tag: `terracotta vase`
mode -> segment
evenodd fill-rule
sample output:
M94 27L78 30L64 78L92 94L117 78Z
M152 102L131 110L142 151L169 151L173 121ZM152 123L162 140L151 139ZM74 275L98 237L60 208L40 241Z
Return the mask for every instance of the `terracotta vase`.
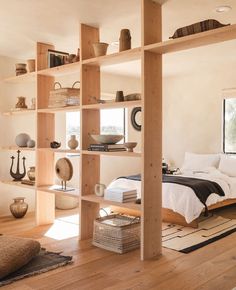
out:
M18 97L18 101L16 105L15 104L15 108L22 109L27 109L28 108L25 102L26 97L25 99L25 97Z
M77 148L79 143L78 142L77 138L76 140L76 135L71 135L71 138L68 142L68 147L73 150Z
M131 49L131 37L129 29L122 29L120 33L119 46L119 50L120 52L123 51L130 49Z
M10 210L12 214L15 218L23 218L25 215L28 209L28 204L24 202L25 197L18 197L13 199L14 201L15 202L10 205Z

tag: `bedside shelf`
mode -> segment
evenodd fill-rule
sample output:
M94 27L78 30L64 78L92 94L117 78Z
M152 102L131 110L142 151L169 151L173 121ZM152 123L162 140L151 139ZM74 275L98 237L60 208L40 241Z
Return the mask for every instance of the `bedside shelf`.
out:
M52 108L38 109L37 112L40 113L53 113L62 112L75 111L79 111L81 107L79 106L68 106L64 107L56 108Z
M3 180L0 181L0 182L4 184L15 186L16 186L29 189L34 189L35 191L36 187L33 185L21 184L21 182L19 181Z
M85 195L80 198L83 200L97 203L102 204L113 206L111 205L116 206L124 208L126 208L134 210L141 211L141 206L140 204L136 204L133 202L123 203L117 202L106 200L105 201L103 197L99 197L94 194L90 194L92 195Z
M74 188L76 189L74 191L70 191L66 192L55 189L54 188L55 186L59 186L57 185L46 185L44 186L39 186L38 185L37 190L50 193L58 195L69 196L74 197L78 197L79 199L80 193L80 192L78 188ZM68 187L69 189L69 186Z
M82 150L81 153L87 155L98 155L111 156L128 157L140 157L142 156L140 152L135 152L119 151L110 152L100 151L96 151Z
M142 101L140 100L135 100L137 101L132 101L116 102L112 102L101 104L96 104L84 105L83 104L82 109L106 109L125 108L134 107L138 107L142 106Z

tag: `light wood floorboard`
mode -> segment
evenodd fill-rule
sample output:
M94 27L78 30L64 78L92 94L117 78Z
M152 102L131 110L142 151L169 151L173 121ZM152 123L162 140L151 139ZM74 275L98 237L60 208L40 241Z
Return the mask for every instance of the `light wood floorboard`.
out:
M98 290L103 289L122 290L120 289L133 290L166 289L175 290L179 289L184 290L198 289L207 290L215 289L230 290L236 286L236 233L189 254L182 254L178 252L167 249L163 249L163 256L158 260L140 261L139 251L134 251L124 255L120 255L99 249L91 245L91 240L79 242L77 237L64 240L57 240L44 236L52 225L35 227L33 215L29 213L24 219L16 220L9 216L0 218L0 233L24 237L29 237L39 240L43 246L52 251L61 251L66 255L72 255L74 263L49 272L22 280L1 288L1 289L24 290L52 290L57 289L74 290L93 289ZM79 211L61 211L57 212L57 216L72 215Z

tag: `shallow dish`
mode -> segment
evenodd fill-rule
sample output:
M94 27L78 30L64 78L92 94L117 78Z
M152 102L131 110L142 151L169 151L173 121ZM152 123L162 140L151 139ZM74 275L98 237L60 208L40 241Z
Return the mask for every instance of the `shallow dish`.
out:
M103 144L115 144L124 138L124 136L122 135L95 135L91 134L91 136L94 140L95 142Z
M137 146L137 142L127 142L125 143L124 144L124 145L127 149L128 152L133 152L133 149Z

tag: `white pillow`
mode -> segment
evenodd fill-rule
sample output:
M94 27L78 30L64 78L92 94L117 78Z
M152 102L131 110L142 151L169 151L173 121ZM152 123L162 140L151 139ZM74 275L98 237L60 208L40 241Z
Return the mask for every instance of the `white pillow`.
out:
M185 154L184 163L181 169L181 171L194 170L198 171L199 170L203 170L210 167L218 167L220 159L220 155L218 154L198 154L186 152Z
M220 158L219 170L223 173L229 175L227 176L236 177L236 159L232 157L225 155L222 154Z

